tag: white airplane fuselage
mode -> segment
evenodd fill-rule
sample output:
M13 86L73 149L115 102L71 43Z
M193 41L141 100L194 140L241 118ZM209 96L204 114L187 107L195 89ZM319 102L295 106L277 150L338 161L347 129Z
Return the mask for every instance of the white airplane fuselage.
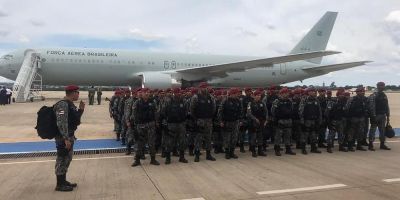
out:
M39 54L41 61L41 68L38 73L42 76L43 84L50 85L65 85L69 84L88 85L117 86L122 86L126 85L135 86L140 86L142 79L138 73L145 72L166 71L198 67L257 59L260 57L210 55L165 53L143 52L126 51L124 50L73 48L46 48L44 49L34 49ZM222 78L210 78L209 83L214 86L219 87L263 87L274 84L281 84L305 79L316 76L322 75L324 73L312 73L301 70L305 67L313 67L318 65L305 61L297 61L251 69L241 72L233 72ZM12 56L7 59L1 59L0 64L0 75L12 80L15 80L24 59L24 54L25 50L19 50L8 54Z

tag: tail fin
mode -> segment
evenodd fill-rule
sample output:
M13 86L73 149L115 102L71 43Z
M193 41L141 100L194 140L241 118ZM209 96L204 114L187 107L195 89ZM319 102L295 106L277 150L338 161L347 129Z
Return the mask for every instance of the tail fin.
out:
M332 30L338 13L336 12L326 12L325 14L302 39L291 51L290 54L296 54L309 52L325 50ZM322 56L318 58L314 58L306 61L317 64L320 64L322 60Z

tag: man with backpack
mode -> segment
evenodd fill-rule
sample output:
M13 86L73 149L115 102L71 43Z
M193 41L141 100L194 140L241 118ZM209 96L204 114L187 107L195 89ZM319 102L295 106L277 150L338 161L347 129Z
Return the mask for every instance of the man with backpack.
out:
M78 185L75 183L71 183L66 180L66 175L69 166L72 160L73 152L73 146L76 139L74 133L79 125L81 120L81 117L84 111L85 103L81 101L79 105L79 109L75 106L73 102L79 100L79 87L74 85L70 85L65 88L66 94L63 100L56 103L53 107L56 117L56 122L59 132L55 137L57 152L57 156L55 168L55 173L57 177L57 184L55 190L58 191L71 191Z

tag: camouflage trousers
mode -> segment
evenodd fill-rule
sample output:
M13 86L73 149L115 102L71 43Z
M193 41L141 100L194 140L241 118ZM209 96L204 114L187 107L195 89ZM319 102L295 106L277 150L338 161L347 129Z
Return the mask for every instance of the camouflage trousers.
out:
M239 121L237 120L238 121L226 122L224 123L223 132L223 138L224 148L229 149L234 149L236 146L238 138L239 126Z
M196 122L196 130L194 140L195 144L195 148L196 150L200 150L202 146L203 141L204 142L206 151L210 151L211 149L211 144L212 128L213 124L212 123L212 119L198 119Z
M126 134L128 130L128 127L125 121L126 120L121 120L120 125L121 128L120 129L121 138L126 138ZM124 116L122 116L122 119L124 119Z
M120 133L121 131L120 122L115 116L114 121L114 130L116 133Z
M333 144L336 135L337 133L338 143L338 144L343 145L345 140L345 132L344 134L346 123L346 119L341 119L343 120L333 120L329 123L328 128L329 126L329 131L327 141L328 144Z
M287 146L291 144L292 128L292 120L290 119L280 119L282 120L278 120L275 137L274 144L276 145L280 145L282 142L282 138L284 143L286 147Z
M365 118L363 117L352 117L351 119L350 117L350 122L349 127L348 134L347 138L349 142L353 142L351 141L355 140L359 143L361 143L363 139L364 130L365 122Z
M94 103L94 96L89 96L89 105L93 105Z
M259 124L254 123L249 130L249 145L252 146L259 146L263 145L263 136L265 125L264 127L265 120L263 120L259 119Z
M165 134L163 139L164 139L163 145L166 152L170 152L176 147L181 151L185 150L187 145L186 138L186 123L184 122L182 123L168 123L168 130Z
M57 136L55 139L57 151L57 155L55 167L55 174L58 175L63 175L67 173L69 167L73 157L73 150L74 140L72 139L70 140L72 145L70 150L67 150L65 147L65 143L64 139L60 136Z
M126 135L126 143L131 145L134 144L135 140L135 137L137 130L135 127L135 125L131 124L131 126L127 128Z
M309 138L311 144L313 144L317 143L317 133L319 129L319 125L318 120L304 120L304 122L302 134L301 139L300 139L302 144L306 144Z
M148 144L149 150L151 156L154 156L156 152L155 148L156 132L155 133L156 126L154 121L152 122L142 124L138 124L136 128L137 128L137 135L136 140L137 144L136 151L136 155L141 155L144 153L142 152L146 144Z
M386 137L385 136L386 121L387 119L385 114L381 114L383 115L377 115L376 118L376 122L371 122L371 125L369 133L369 140L370 142L374 142L375 140L375 136L376 131L377 127L379 131L379 136L380 142L385 142Z
M98 95L97 100L98 105L101 105L101 96L99 96Z

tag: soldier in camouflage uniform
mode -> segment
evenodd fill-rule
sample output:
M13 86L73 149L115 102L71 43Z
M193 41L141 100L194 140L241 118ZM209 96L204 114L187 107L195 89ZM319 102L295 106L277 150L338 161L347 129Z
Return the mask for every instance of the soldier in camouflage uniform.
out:
M100 86L97 91L97 101L98 105L101 105L102 92L102 88Z
M301 88L298 88L293 91L292 103L293 107L292 120L293 120L292 133L292 137L296 142L296 149L301 149L301 145L300 140L302 130L302 126L300 122L299 109L300 104L301 100L302 90Z
M143 150L146 144L149 146L150 156L151 156L151 160L150 164L155 165L159 165L159 162L155 158L156 151L155 148L155 142L156 136L155 129L158 116L157 110L157 106L154 100L150 96L150 90L147 88L143 88L141 91L141 96L133 105L132 112L135 122L137 130L137 136L136 140L137 144L136 152L134 160L135 160L131 167L135 167L141 165L140 160L143 154Z
M318 138L318 147L322 148L326 148L325 142L327 126L327 121L325 113L326 113L327 102L328 100L326 96L326 91L325 89L321 89L318 91L319 95L317 98L320 104L322 116L322 120L320 126L319 125Z
M228 159L232 158L236 159L239 157L234 153L237 142L240 122L243 118L243 110L242 105L240 99L239 101L240 90L236 88L232 88L229 92L229 96L223 99L219 107L218 112L218 118L220 122L221 127L223 131L223 139L225 151L225 158Z
M218 113L216 112L213 119L213 135L212 139L214 147L214 153L216 154L221 153L225 153L224 149L223 148L223 136L222 129L220 125L220 122L218 118ZM216 101L216 106L218 109L224 97L222 95L222 91L220 90L218 90L214 92L214 93Z
M248 136L250 135L248 132L250 127L249 124L250 123L246 120L249 118L245 118L241 120L243 121L242 126L240 126L238 138L239 142L240 151L241 153L245 153L244 146L244 142L246 135L247 132ZM247 107L250 102L253 101L252 94L253 93L251 88L245 88L245 95L242 95L240 98L241 104L242 102L243 113L247 113ZM246 115L242 116L245 117L245 116ZM250 137L249 140L251 140Z
M299 112L301 123L303 126L301 141L302 147L302 153L307 155L306 146L307 141L309 138L311 145L311 153L321 153L317 147L317 136L319 128L322 118L321 108L318 100L315 88L311 87L307 89L307 95L302 100L299 107Z
M213 161L217 160L211 155L211 147L212 125L212 119L216 111L216 107L215 100L208 92L207 86L208 87L207 83L203 82L199 85L200 90L199 93L193 96L190 103L190 112L195 121L196 128L195 145L195 157L194 161L199 163L200 149L202 147L202 143L204 140L206 152L206 159Z
M171 164L171 153L176 146L179 150L179 162L188 163L184 156L184 152L187 146L186 141L186 117L188 112L188 108L186 102L183 97L179 88L175 88L173 91L173 96L165 101L160 114L164 117L168 125L167 128L168 132L166 132L163 138L165 140L163 143L165 151L166 157L165 164Z
M385 145L385 132L386 122L390 122L390 111L388 101L388 99L385 93L383 92L385 88L385 83L383 82L378 82L377 85L377 92L375 92L369 96L369 105L368 103L370 113L371 121L371 126L369 134L369 150L373 151L374 150L373 143L375 139L375 134L377 126L379 131L380 149L386 150L390 150L390 148L389 147Z
M186 127L187 131L188 145L189 156L194 156L195 137L196 135L196 122L194 118L191 114L189 109L189 113L187 116L187 122ZM189 108L190 108L191 99L192 99L194 95L198 93L198 92L197 88L191 88L190 91L190 93L186 99Z
M55 167L55 173L57 177L57 184L55 190L58 191L72 191L74 187L78 187L76 183L71 183L66 180L66 175L69 167L72 160L74 143L76 139L74 134L81 121L81 117L84 111L85 105L82 101L80 102L79 109L77 109L73 102L78 100L79 96L79 87L72 85L65 87L66 97L62 100L56 103L53 108L56 116L56 121L58 129L60 134L55 137L56 146L57 150L57 155Z
M293 121L292 123L293 106L291 101L289 98L290 90L286 88L282 88L279 93L280 94L279 98L274 101L271 108L272 116L272 120L276 127L276 131L274 143L275 156L281 156L280 149L280 145L283 137L283 142L286 148L286 154L291 155L296 155L291 149L291 135L292 127Z
M125 109L127 105L128 103L129 105L129 101L131 94L131 92L127 87L124 91L124 95L121 99L118 106L118 110L120 122L121 132L120 131L121 139L121 145L126 145L126 133L128 129L128 124L126 123L126 119L130 117L126 116L125 111L127 111L127 109Z
M273 102L277 99L278 99L277 91L277 87L276 86L272 86L270 87L269 88L267 94L264 98L263 101L266 105L267 107L269 116L268 117L268 122L266 125L264 133L264 139L263 150L266 151L266 149L268 142L268 141L266 140L271 139L271 142L273 142L275 137L276 127L272 122L272 115L271 110Z
M111 111L112 109L112 115L114 119L114 123L116 124L116 140L119 141L120 141L120 136L122 127L121 126L121 121L120 114L118 108L121 100L124 94L123 91L122 91L118 89L116 92L116 96L112 102L111 101L112 106Z
M116 132L118 128L118 123L115 121L113 111L113 105L116 99L119 94L117 93L119 93L118 90L115 90L114 94L111 98L109 104L109 110L110 118L114 119L114 130L112 131Z
M88 93L89 105L93 105L94 103L94 98L96 91L94 87L95 86L91 86L88 90Z
M344 89L339 89L336 94L337 98L333 100L328 102L327 107L327 115L326 113L329 130L329 132L327 140L327 151L328 153L332 153L333 145L336 134L337 134L338 141L339 147L339 151L347 152L347 149L345 147L345 137L344 132L346 124L345 108L347 101L346 97L344 95Z
M263 135L264 129L267 123L268 112L267 108L265 104L262 100L262 92L260 91L255 91L253 95L253 101L249 102L247 106L247 116L249 124L249 139L250 150L252 153L252 157L262 156L266 156L266 155L262 148L263 142ZM258 148L258 152L256 154L256 144Z
M136 95L136 90L133 90L132 88L132 94L130 98L125 101L124 112L124 121L126 125L127 128L125 134L126 134L125 137L127 149L126 155L130 155L131 153L132 146L134 143L134 132L136 131L135 128L134 120L132 118L132 108L135 101L137 100Z
M360 87L356 89L356 96L352 97L348 100L346 105L345 108L346 113L350 123L349 125L348 138L348 151L354 151L353 147L356 140L357 142L357 148L355 149L362 151L366 151L362 146L363 135L365 123L365 119L368 115L368 106L364 100L364 93L365 91L363 87Z

